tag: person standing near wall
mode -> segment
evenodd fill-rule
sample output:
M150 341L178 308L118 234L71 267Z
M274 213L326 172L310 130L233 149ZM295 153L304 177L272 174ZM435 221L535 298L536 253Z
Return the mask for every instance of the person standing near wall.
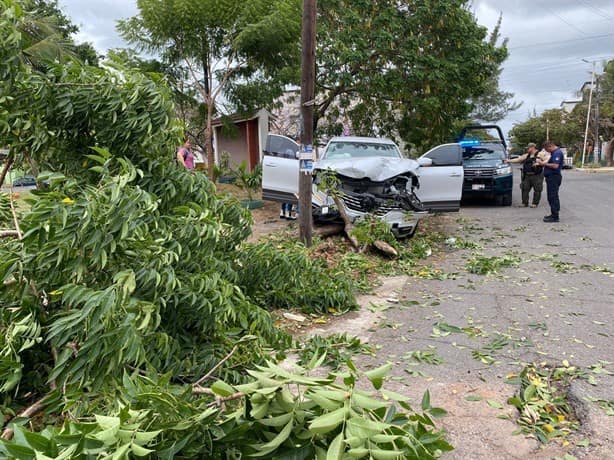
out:
M561 149L552 141L548 141L544 144L544 148L550 155L549 160L537 159L536 164L544 167L544 174L547 190L547 197L551 210L551 214L544 217L543 222L559 222L560 201L559 198L559 189L562 182L562 169L564 162L564 155Z
M191 150L191 144L189 140L190 139L186 139L184 143L177 151L176 156L178 163L190 171L194 170L195 164L194 160L194 156Z

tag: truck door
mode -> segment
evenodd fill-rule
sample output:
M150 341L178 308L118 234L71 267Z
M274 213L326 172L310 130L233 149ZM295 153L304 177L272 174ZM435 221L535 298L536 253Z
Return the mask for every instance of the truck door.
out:
M298 203L298 195L299 163L298 157L299 145L291 139L285 136L270 134L267 137L266 146L263 155L262 197L264 200L293 203Z

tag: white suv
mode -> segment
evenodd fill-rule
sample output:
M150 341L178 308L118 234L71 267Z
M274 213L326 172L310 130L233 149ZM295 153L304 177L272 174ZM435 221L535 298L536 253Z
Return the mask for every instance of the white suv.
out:
M435 147L417 160L403 158L396 144L389 139L361 137L335 137L330 140L313 168L314 182L312 204L312 212L315 220L330 220L338 218L338 213L331 197L317 188L318 174L325 170L333 170L339 179L341 196L348 216L354 220L369 214L377 216L387 222L397 237L408 237L415 233L419 220L430 211L459 211L463 179L462 150L459 144L446 144ZM298 203L299 145L287 137L269 134L263 160L263 199L284 202Z

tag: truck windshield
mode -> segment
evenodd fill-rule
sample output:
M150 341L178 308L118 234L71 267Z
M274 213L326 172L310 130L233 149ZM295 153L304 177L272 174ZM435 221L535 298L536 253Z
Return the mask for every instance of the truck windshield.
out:
M359 142L331 142L328 146L323 156L323 159L363 158L374 157L382 157L403 158L394 144Z
M463 151L463 159L488 160L501 160L505 158L505 153L503 150L502 146L495 146L491 147L482 146L478 147L464 148Z

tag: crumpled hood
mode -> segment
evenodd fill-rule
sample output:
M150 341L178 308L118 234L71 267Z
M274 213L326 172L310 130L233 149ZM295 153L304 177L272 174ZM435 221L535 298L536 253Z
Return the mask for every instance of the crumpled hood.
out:
M355 179L360 179L367 178L376 182L381 182L404 173L411 172L417 175L417 171L419 164L414 160L383 157L368 157L370 158L348 159L320 160L314 164L314 169L319 170L323 170L330 169L342 175Z

